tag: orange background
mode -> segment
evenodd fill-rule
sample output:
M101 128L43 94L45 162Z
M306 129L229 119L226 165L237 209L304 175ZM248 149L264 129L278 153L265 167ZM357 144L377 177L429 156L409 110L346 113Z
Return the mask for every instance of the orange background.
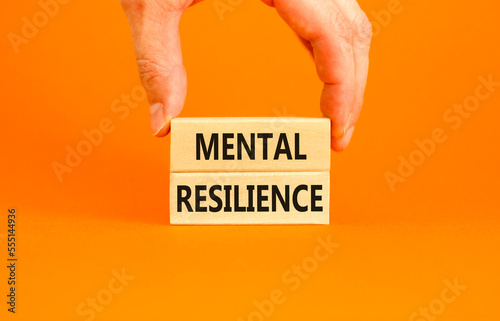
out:
M1 320L86 320L75 311L88 297L95 297L122 268L135 278L96 315L95 320L243 320L255 309L253 302L267 300L273 289L283 289L286 299L267 320L404 320L439 297L447 279L469 286L436 320L499 320L500 251L499 151L500 87L455 131L443 118L444 112L474 93L480 75L500 81L499 4L494 1L400 1L401 11L382 27L371 11L388 10L388 1L360 0L360 5L380 30L374 35L365 104L351 143L345 152L332 154L330 226L169 226L168 212L169 160L169 139L156 139L150 134L148 105L144 100L122 120L110 109L113 102L139 85L129 28L118 1L69 1L16 55L6 35L10 32L20 34L24 16L30 19L40 8L36 0L5 2L0 17L1 116L0 137L2 153L0 199L0 234L6 231L7 207L18 207L18 312L14 317L6 312L8 305L0 304ZM310 57L274 10L257 1L244 0L220 20L211 0L189 8L181 22L182 43L189 84L187 101L182 116L296 116L319 117L320 84ZM60 183L51 167L54 161L64 163L67 146L75 147L84 137L81 130L96 128L103 118L111 119L116 128ZM406 158L417 148L413 140L429 138L434 128L443 128L448 138L392 193L384 176L387 170L397 174L400 154ZM283 273L313 254L318 238L329 236L341 246L294 292L281 280ZM7 272L2 262L0 290L5 301ZM2 259L6 254L4 234L0 241Z

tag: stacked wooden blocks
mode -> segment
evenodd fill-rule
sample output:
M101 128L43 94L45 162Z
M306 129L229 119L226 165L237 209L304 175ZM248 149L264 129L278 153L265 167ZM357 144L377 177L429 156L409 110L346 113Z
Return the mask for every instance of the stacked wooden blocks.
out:
M321 118L179 118L172 120L171 127L170 224L194 225L199 224L329 224L329 194L330 146L330 120Z

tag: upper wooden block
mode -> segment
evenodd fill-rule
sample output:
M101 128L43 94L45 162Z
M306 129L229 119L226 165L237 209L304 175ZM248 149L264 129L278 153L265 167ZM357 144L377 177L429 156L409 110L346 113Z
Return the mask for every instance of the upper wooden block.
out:
M330 120L325 118L287 118L277 117L275 118L177 118L171 121L171 172L224 172L265 171L328 171L330 167Z

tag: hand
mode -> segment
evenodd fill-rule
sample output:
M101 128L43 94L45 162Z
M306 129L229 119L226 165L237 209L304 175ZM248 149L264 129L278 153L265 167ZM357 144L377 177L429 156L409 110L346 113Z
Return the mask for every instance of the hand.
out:
M345 149L351 139L355 124L360 114L367 77L371 36L371 24L355 0L262 0L268 5L276 8L279 15L300 38L313 55L318 75L324 86L321 96L320 105L322 113L331 119L332 129L332 149L339 151ZM168 134L170 127L170 121L180 113L184 104L187 88L186 72L183 64L178 26L183 13L187 8L202 0L120 0L127 16L132 34L139 72L143 86L145 87L150 105L152 130L155 136L162 137Z

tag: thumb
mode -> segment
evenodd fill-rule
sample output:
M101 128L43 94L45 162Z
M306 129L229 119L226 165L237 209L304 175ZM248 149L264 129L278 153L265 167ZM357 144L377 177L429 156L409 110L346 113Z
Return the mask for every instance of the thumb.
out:
M187 88L186 72L183 64L179 31L179 24L183 11L190 5L190 1L167 1L143 0L120 0L125 12L130 26L139 73L142 83L147 93L151 115L151 127L153 134L158 137L162 137L168 134L170 130L170 121L180 113L184 105Z

